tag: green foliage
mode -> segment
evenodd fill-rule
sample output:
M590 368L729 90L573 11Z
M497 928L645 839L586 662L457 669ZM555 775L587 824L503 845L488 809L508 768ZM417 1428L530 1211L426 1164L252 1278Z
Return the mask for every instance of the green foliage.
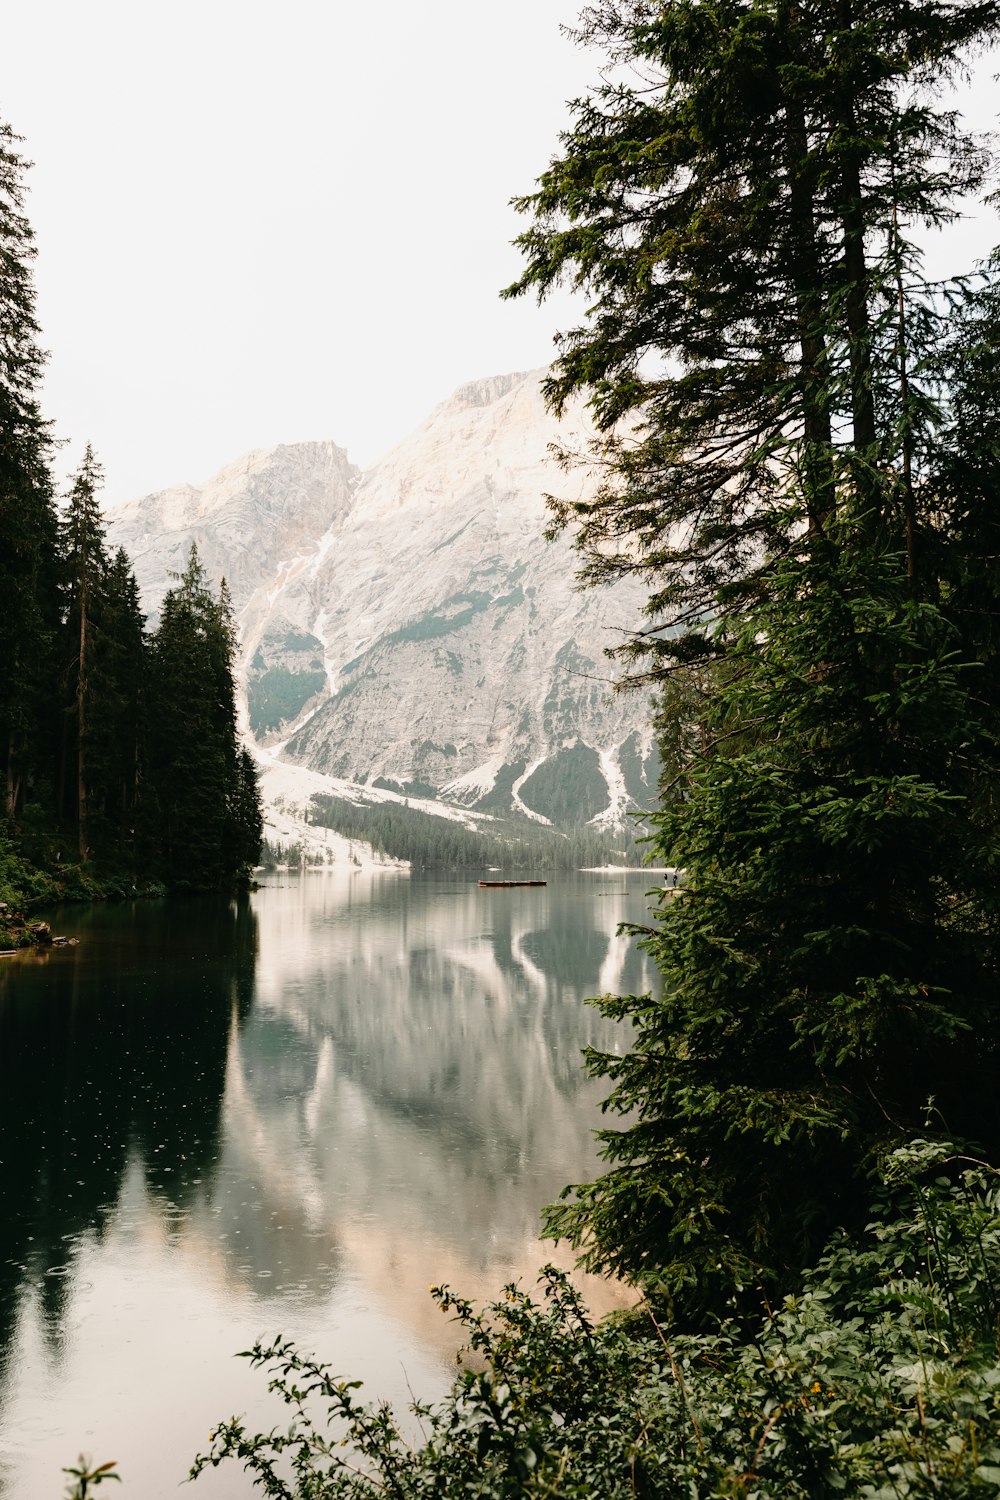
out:
M441 637L460 629L471 622L476 616L490 607L491 594L474 591L468 593L456 594L445 600L438 610L428 611L409 623L383 636L378 643L380 648L407 642L421 642ZM343 670L348 671L353 663Z
M91 1460L84 1455L80 1455L77 1466L64 1468L63 1472L71 1476L72 1483L66 1489L66 1500L86 1500L87 1495L100 1483L111 1480L120 1481L121 1477L116 1471L116 1461L111 1461L91 1468Z
M647 1308L594 1325L566 1277L550 1268L542 1273L542 1303L513 1286L482 1312L444 1288L433 1295L463 1326L471 1356L444 1402L414 1405L421 1440L411 1445L390 1408L361 1401L357 1382L342 1381L280 1339L246 1352L291 1408L289 1425L254 1435L236 1418L217 1427L210 1452L197 1458L191 1475L234 1458L269 1495L297 1500L370 1495L508 1497L625 1497L727 1496L734 1500L912 1500L928 1496L988 1496L1000 1489L1000 1374L997 1367L1000 1272L1000 1185L994 1172L921 1139L891 1156L872 1222L856 1238L836 1237L796 1294L766 1317L751 1339L743 1325L728 1319L712 1334L667 1337Z
M90 850L90 747L95 706L91 678L95 641L95 626L101 615L104 580L108 570L103 521L96 496L104 475L88 442L81 466L72 483L61 528L61 551L66 577L66 713L72 724L72 753L62 756L63 805L70 800L74 806L79 856L85 862Z
M327 677L321 665L315 670L294 672L283 666L273 666L251 680L248 686L248 704L251 726L255 733L265 733L293 720L301 711L310 698L322 688Z
M111 901L128 899L137 895L154 896L165 894L165 887L146 873L137 879L132 869L63 862L49 841L40 849L36 841L30 855L24 853L24 839L13 841L0 824L0 903L8 906L12 913L25 914L36 908L69 902ZM23 928L18 928L17 942L29 940ZM14 945L0 940L0 947ZM6 930L0 925L0 939Z
M237 753L234 783L228 794L227 803L232 830L228 840L236 876L245 879L249 878L249 873L258 861L263 841L263 808L255 762L249 751L242 747Z
M247 676L247 698L251 727L255 733L265 733L295 719L309 700L325 683L326 677L322 655L322 643L315 637L292 628L276 627L265 636L252 659Z
M135 871L143 850L139 825L145 756L145 720L148 690L148 649L137 584L127 555L121 549L107 562L101 582L89 670L89 685L92 701L87 727L86 764L88 783L88 843L95 859L103 866L121 864Z
M285 652L311 654L322 648L322 644L316 636L291 628L282 636L268 638L272 642ZM259 661L261 654L259 649L254 660Z
M379 637L375 644L340 667L340 676L347 679L367 665L375 655L380 656L396 645L425 642L441 638L463 629L478 617L489 611L494 612L493 629L502 628L502 617L498 612L524 603L524 592L519 584L506 594L497 596L476 589L451 595L439 605L426 611L402 626ZM446 665L452 673L461 674L462 666L459 658L450 652L441 652L436 658L439 665ZM360 678L342 682L336 696L345 696L356 686ZM507 568L503 571L507 581L513 581L524 568Z
M1000 549L1000 381L1000 258L995 258L978 289L968 294L955 309L951 334L937 354L937 375L947 393L947 418L934 451L933 488L936 498L933 525L924 543L929 561L940 578L943 607L959 633L965 655L976 662L977 696L983 721L993 735L1000 735L1000 572L996 564ZM998 788L990 767L977 768L974 801L977 821L996 826L998 811Z
M501 766L492 786L486 794L478 798L475 805L477 811L503 816L510 813L513 800L513 785L527 769L523 760Z
M574 524L587 580L632 573L649 581L649 628L626 651L655 667L695 648L705 616L754 602L761 565L821 530L846 487L914 542L913 487L933 446L924 352L941 330L938 290L924 283L906 226L948 222L958 194L975 190L988 170L988 156L936 100L941 80L960 72L966 55L996 32L1000 10L994 0L959 7L934 0L884 0L812 10L774 0L626 1L587 7L577 36L609 59L598 86L573 103L558 155L518 206L532 221L520 238L526 269L507 295L538 295L569 282L587 297L587 315L563 334L546 390L556 410L582 393L602 431L593 454L605 478L594 500L554 504L554 525ZM899 469L891 485L880 483L894 463Z
M571 746L557 751L540 765L520 786L519 795L525 805L556 823L585 822L608 807L608 787L600 768L599 756L595 750L579 741Z
M27 908L44 900L53 900L56 895L56 887L51 878L45 875L24 858L0 824L0 903L7 905L14 912L22 912Z
M215 890L243 874L256 862L263 826L253 760L238 747L233 672L235 637L225 582L218 598L213 598L193 543L187 568L164 600L159 627L153 639L150 680L149 777L159 815L158 870L169 885Z
M400 796L427 799L437 798L438 788L428 783L417 780L402 782L379 776L373 779L370 784L373 789L382 789L391 791Z
M928 284L907 226L947 222L956 196L982 185L990 157L937 102L936 90L1000 25L1000 5L893 0L810 10L778 0L627 0L586 10L580 35L609 55L600 85L576 104L558 156L520 207L532 216L517 293L570 281L588 295L588 315L564 336L547 391L555 409L584 395L600 426L601 487L593 501L556 506L553 525L573 524L590 581L629 572L649 581L648 623L625 652L661 689L665 787L652 850L686 876L646 940L663 973L664 997L606 998L603 1009L634 1027L630 1051L588 1056L590 1070L613 1085L608 1108L622 1123L601 1133L608 1170L549 1211L549 1231L569 1238L589 1264L635 1275L691 1327L717 1315L736 1288L763 1285L772 1301L794 1286L835 1226L859 1224L880 1154L920 1127L924 1099L935 1094L945 1128L1000 1151L995 1095L1000 1068L1000 912L996 895L1000 739L995 520L1000 432L995 267L983 292Z
M57 772L57 793L38 776L0 846L0 898L20 910L47 901L105 900L158 892L169 886L217 888L245 879L257 860L262 834L262 812L254 762L237 744L232 669L232 632L226 597L211 598L195 556L177 600L168 596L164 623L153 644L145 636L136 583L125 553L106 557L91 484L80 486L66 521L65 587L68 599L60 640L66 645L64 722L52 760ZM93 479L96 466L90 454L88 477Z
M44 366L35 311L32 263L36 252L31 228L24 212L26 166L17 149L21 140L0 121L0 448L0 772L3 817L14 818L25 800L33 776L52 776L51 747L59 729L52 712L51 682L59 674L55 645L58 621L57 530L49 463L53 446L50 426L41 415L38 397Z
M654 740L647 756L643 756L639 731L634 731L619 748L619 760L626 789L635 807L647 815L657 801L662 763L659 748Z
M694 1316L723 1300L734 1284L763 1282L772 1298L790 1286L835 1225L856 1222L868 1197L863 1181L882 1149L920 1126L925 1098L933 1094L949 1127L974 1138L990 1131L1000 1048L996 957L999 917L996 840L969 823L967 765L996 770L1000 752L969 711L979 675L958 656L958 635L938 610L911 600L895 559L852 561L846 548L808 572L786 565L772 578L772 596L727 643L728 684L711 698L704 717L705 753L688 761L681 789L654 819L657 850L684 870L683 885L645 940L663 975L664 996L599 1001L607 1015L632 1019L635 1042L624 1055L589 1053L589 1068L615 1085L606 1107L629 1123L600 1133L611 1172L548 1212L549 1229L581 1247L589 1264L639 1276Z

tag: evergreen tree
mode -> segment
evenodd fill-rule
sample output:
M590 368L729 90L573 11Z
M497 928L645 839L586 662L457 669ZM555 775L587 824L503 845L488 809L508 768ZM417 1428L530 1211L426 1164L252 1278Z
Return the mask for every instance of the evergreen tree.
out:
M259 861L264 837L263 810L255 763L247 748L241 748L237 760L237 771L231 809L234 831L233 866L238 871L252 869Z
M1000 448L1000 260L993 260L981 285L968 292L954 312L952 328L937 361L936 377L947 393L947 422L938 434L929 461L927 521L924 537L928 574L940 582L940 603L960 635L963 655L978 663L975 676L977 700L990 733L1000 734ZM996 826L1000 790L982 765L975 768L977 785L976 805L986 822Z
M863 8L789 5L782 0L627 1L588 10L583 33L612 48L613 65L599 91L578 105L564 151L523 206L536 220L522 240L529 264L514 293L571 278L592 296L588 321L565 336L548 392L555 407L584 392L605 432L597 448L608 478L595 503L557 510L555 524L576 519L588 578L636 570L651 580L649 631L634 646L688 717L670 736L672 771L654 852L685 870L684 889L647 937L664 973L664 997L605 1000L609 1014L632 1019L636 1041L625 1057L590 1055L591 1069L614 1082L610 1106L626 1123L602 1133L610 1171L550 1211L550 1229L573 1240L593 1265L642 1276L690 1319L719 1308L734 1288L762 1283L772 1295L789 1286L831 1227L865 1214L866 1182L880 1152L919 1128L931 1093L952 1128L1000 1147L994 1100L1000 1055L995 815L988 795L1000 768L995 693L981 667L993 606L976 553L993 534L987 517L997 435L995 404L971 395L967 353L934 385L944 337L938 296L922 282L906 222L942 223L987 167L983 153L933 101L934 85L998 24L998 7L874 0ZM989 430L962 436L973 409ZM978 490L962 468L974 454Z
M170 883L206 888L217 888L255 863L259 839L255 832L256 782L251 762L241 760L237 738L233 674L234 635L228 593L224 585L218 600L213 599L194 544L186 568L164 600L159 626L153 638L149 702L149 769L160 829L162 871Z
M93 712L90 672L94 650L94 636L102 609L107 560L104 537L104 525L96 495L104 477L89 442L85 449L82 465L71 484L62 529L63 554L67 575L67 616L69 659L67 675L74 731L70 737L74 773L75 809L80 860L86 862L89 852L88 812L90 769L88 763Z
M210 641L212 603L196 548L192 547L187 567L163 602L159 626L153 638L150 714L150 770L159 810L162 867L168 878L210 885L221 877L222 810L225 796L225 767L213 734L214 676Z
M31 265L35 252L31 228L23 212L25 162L16 149L20 141L5 124L0 124L0 600L0 767L5 815L10 820L20 812L31 778L51 777L53 728L55 642L58 625L58 585L56 565L56 522L49 466L52 442L49 425L42 417L37 396L45 360L39 346Z
M550 1212L550 1227L587 1247L591 1263L644 1277L691 1313L720 1305L736 1284L781 1293L837 1224L852 1224L867 1211L862 1177L896 1141L922 1129L928 1100L934 1099L934 1121L997 1149L996 1086L1000 1063L997 958L1000 923L995 830L971 822L968 763L997 775L1000 751L969 710L978 672L960 656L958 633L941 612L911 600L903 556L860 558L845 547L829 563L778 570L770 599L729 636L726 683L708 701L701 753L686 760L684 782L657 817L657 852L684 862L683 893L668 903L647 942L662 972L663 998L606 999L605 1013L632 1019L635 1042L624 1056L590 1053L590 1068L615 1083L610 1105L631 1123L602 1133L611 1172Z
M216 687L218 711L217 729L225 767L226 783L226 829L223 859L227 875L249 871L258 863L263 836L263 813L256 768L252 755L239 744L235 680L236 664L236 633L228 581L223 577L216 607L217 619L214 657L216 666Z
M225 792L224 846L222 854L225 870L235 870L241 865L239 824L241 760L237 729L235 683L234 679L236 640L231 598L227 582L223 577L218 600L214 604L212 643L214 717L213 730L217 738L223 768Z
M119 865L124 859L136 874L136 861L148 845L150 829L140 832L146 696L147 646L138 588L127 554L120 548L106 568L102 584L101 627L95 639L89 675L93 706L89 727L90 831L92 845L103 860Z
M912 531L910 496L901 481L904 447L911 471L924 396L913 376L919 361L908 345L933 315L934 301L920 286L906 223L939 224L954 216L956 197L981 181L987 159L949 112L934 107L935 90L997 23L996 3L952 5L932 0L870 0L855 13L849 0L834 6L803 6L782 0L626 0L589 7L578 36L609 51L611 64L600 87L577 104L559 156L519 207L535 220L520 239L527 270L506 295L539 294L566 280L587 294L591 311L580 326L564 334L546 390L556 411L575 393L585 393L602 434L593 454L608 479L593 501L556 505L553 525L576 522L588 580L634 571L650 579L649 628L632 646L658 663L710 648L698 626L708 613L754 599L775 556L801 550L848 491L860 501L856 511ZM901 471L893 485L880 482L892 463ZM690 628L663 635L663 620Z

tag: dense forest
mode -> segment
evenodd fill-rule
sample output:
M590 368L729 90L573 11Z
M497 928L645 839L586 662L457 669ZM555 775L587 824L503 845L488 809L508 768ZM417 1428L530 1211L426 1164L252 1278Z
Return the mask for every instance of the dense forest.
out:
M236 1420L221 1426L199 1468L236 1456L273 1495L291 1495L279 1462L294 1457L295 1495L728 1496L733 1500L981 1496L1000 1487L1000 261L945 283L928 275L922 245L995 182L991 142L969 135L945 93L1000 36L997 0L615 0L586 8L576 37L602 57L598 85L574 103L554 160L522 201L524 271L508 296L578 288L587 310L561 337L546 389L554 412L582 396L599 427L591 456L605 480L596 500L554 506L551 526L574 531L586 581L636 573L649 584L648 615L622 653L625 671L658 687L665 770L652 850L684 874L643 939L662 972L662 994L601 998L604 1014L624 1023L621 1048L585 1058L608 1087L601 1176L568 1189L547 1214L548 1233L569 1241L589 1268L626 1277L643 1298L631 1319L596 1326L561 1276L547 1272L538 1303L513 1287L481 1315L448 1290L437 1297L463 1323L474 1357L442 1404L419 1410L421 1441L411 1448L392 1416L280 1341L252 1352L293 1406L291 1429L256 1438ZM323 1393L333 1430L315 1426L296 1393Z
M521 819L498 820L471 829L460 823L397 803L359 805L334 796L318 795L312 801L311 821L347 837L368 843L378 853L410 861L416 869L450 868L481 869L491 866L508 870L568 871L611 864L640 864L645 850L636 844L631 831L616 833L576 826L562 830Z
M35 246L24 210L24 164L10 127L0 126L0 734L0 901L13 911L34 900L117 894L162 887L218 888L253 867L262 834L255 768L237 740L233 675L234 633L226 590L213 595L195 552L165 600L157 629L148 633L128 556L107 550L98 498L102 480L100 465L88 444L66 496L57 496L52 473L56 444L37 397L43 369L31 274Z

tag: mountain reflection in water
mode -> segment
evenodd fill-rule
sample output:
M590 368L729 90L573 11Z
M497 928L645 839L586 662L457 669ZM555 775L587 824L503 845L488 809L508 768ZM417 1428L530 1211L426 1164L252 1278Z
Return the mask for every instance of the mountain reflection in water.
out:
M259 1335L282 1331L394 1402L443 1390L456 1334L427 1297L428 1283L446 1281L470 1296L487 1296L554 1255L537 1237L540 1209L566 1182L593 1175L600 1089L580 1069L580 1047L621 1045L626 1038L581 1000L591 993L649 988L648 964L616 923L643 918L648 877L567 876L540 890L481 891L468 880L348 874L271 877L267 887L240 902L176 901L61 913L60 927L80 934L80 947L2 961L0 979L0 1495L29 1500L59 1492L61 1467L81 1450L119 1461L129 1492L148 1498L173 1492L213 1421L239 1408L273 1422L258 1380L230 1356ZM244 1477L221 1470L198 1482L199 1495L244 1494ZM613 1305L619 1291L590 1280L585 1289L597 1308Z

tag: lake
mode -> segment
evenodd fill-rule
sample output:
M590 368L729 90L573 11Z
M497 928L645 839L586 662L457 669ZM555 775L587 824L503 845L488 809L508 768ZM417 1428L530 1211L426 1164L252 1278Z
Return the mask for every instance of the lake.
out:
M628 1037L582 1001L596 992L646 991L655 982L649 960L616 924L646 919L650 874L555 876L544 889L482 890L469 879L362 872L274 876L240 901L193 899L62 910L53 929L77 935L80 946L0 960L0 1493L8 1500L48 1500L64 1491L60 1469L82 1453L120 1464L122 1500L172 1497L216 1421L238 1411L263 1427L282 1419L260 1376L232 1356L259 1337L282 1333L395 1404L443 1394L453 1374L456 1331L427 1295L434 1282L480 1299L558 1256L538 1239L539 1211L567 1182L588 1179L599 1169L593 1137L605 1088L582 1073L581 1047L621 1048ZM206 1474L188 1494L207 1499L249 1494L249 1482L234 1465ZM601 1312L621 1299L619 1289L582 1277L591 1305Z

